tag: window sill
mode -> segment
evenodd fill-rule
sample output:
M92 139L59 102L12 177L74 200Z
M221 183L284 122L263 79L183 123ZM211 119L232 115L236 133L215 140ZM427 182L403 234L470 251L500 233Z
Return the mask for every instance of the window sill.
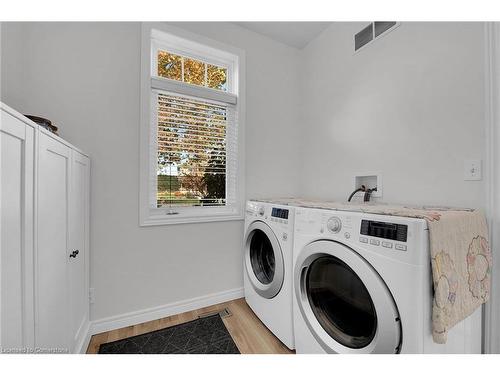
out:
M182 213L172 215L167 215L163 214L159 215L151 215L145 218L141 218L140 223L141 227L153 226L166 225L181 224L204 223L215 222L232 221L236 221L243 220L244 218L243 214L237 213L232 213L230 214L226 213L222 214L204 215L199 215L195 216Z

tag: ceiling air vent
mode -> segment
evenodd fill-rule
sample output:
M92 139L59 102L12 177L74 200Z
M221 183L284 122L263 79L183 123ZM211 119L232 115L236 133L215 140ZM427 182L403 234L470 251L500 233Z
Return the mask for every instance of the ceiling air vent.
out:
M362 30L355 35L355 51L356 51L368 43L372 40L373 40L373 26L374 25L370 24Z
M370 42L381 36L389 30L399 26L399 23L394 21L377 21L371 23L362 30L356 34L354 38L355 44L355 52L357 51Z
M376 21L378 22L374 22L375 37L377 37L386 31L395 26L396 26L397 22L391 21Z

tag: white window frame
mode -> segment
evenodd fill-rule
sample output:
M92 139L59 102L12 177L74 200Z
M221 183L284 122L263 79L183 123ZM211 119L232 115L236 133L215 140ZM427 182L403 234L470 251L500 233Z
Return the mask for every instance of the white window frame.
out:
M164 23L142 23L141 69L141 106L140 145L139 222L140 226L239 220L244 219L244 160L245 90L245 58L244 51ZM152 205L156 200L156 188L157 139L152 136L156 130L156 116L155 89L224 103L234 106L236 113L237 145L236 150L228 151L233 153L232 157L237 163L232 175L228 175L227 180L234 181L232 186L228 186L235 191L234 202L229 202L227 206L213 207L174 207L176 214L172 214L168 207L157 208ZM227 92L164 78L156 78L157 53L159 49L227 68L228 72Z

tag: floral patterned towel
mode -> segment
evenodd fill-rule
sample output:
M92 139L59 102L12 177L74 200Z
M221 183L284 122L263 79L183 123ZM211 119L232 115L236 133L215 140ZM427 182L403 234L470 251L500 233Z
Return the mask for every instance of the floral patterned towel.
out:
M491 284L492 255L488 240L488 229L484 214L476 210L441 207L414 207L367 203L368 204L354 204L338 202L330 202L314 201L293 198L289 199L281 199L259 200L272 203L303 207L320 208L344 211L351 211L426 219L429 229L431 261L434 293L432 316L433 340L437 343L446 343L448 330L470 315L480 306L489 299Z
M445 343L449 329L474 312L478 307L489 299L490 291L492 259L488 238L486 221L484 215L477 211L464 212L458 211L438 212L434 218L425 217L428 222L430 238L430 245L434 292L432 317L433 329L433 340L437 343Z

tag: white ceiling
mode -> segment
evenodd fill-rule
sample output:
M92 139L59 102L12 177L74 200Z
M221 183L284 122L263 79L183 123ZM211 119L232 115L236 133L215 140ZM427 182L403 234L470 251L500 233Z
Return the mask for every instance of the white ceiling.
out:
M295 48L302 49L313 39L331 24L331 22L236 22L236 24L243 27L266 36Z

